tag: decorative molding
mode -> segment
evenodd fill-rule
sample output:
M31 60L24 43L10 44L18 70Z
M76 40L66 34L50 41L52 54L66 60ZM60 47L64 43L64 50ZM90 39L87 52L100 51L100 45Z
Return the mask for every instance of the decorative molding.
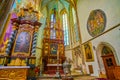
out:
M92 38L87 41L82 43L82 45L83 45L88 42L93 40L98 37L114 29L120 26L120 23L116 25L102 33Z

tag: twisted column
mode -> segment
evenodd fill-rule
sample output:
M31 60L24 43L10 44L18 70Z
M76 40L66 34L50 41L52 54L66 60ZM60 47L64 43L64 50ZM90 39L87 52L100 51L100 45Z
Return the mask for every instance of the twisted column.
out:
M36 50L37 40L37 36L38 28L40 27L36 26L35 29L35 31L33 36L32 49L32 53L31 51L33 57L34 55L35 57Z
M5 51L7 55L9 55L14 41L16 36L17 31L17 27L15 22L13 25L13 31L11 33L7 46Z

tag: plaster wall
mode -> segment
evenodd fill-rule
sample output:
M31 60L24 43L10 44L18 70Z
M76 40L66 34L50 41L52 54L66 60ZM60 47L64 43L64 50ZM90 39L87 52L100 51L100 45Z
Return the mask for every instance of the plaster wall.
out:
M81 33L82 43L89 41L92 43L92 47L95 46L93 47L97 48L101 42L104 42L110 44L115 51L114 53L116 61L119 66L120 63L120 51L119 53L120 47L120 26L117 26L116 28L115 25L116 27L116 25L120 24L120 17L117 16L120 16L120 5L119 7L120 0L99 0L101 1L95 0L78 0L77 8L79 21L80 25L80 29ZM97 10L95 9L100 9L104 11L106 15L106 27L104 31L105 33L95 38L91 37L87 30L87 22L89 15L92 10ZM93 67L93 69L94 73L90 75L95 76L99 76L99 67L98 63L97 54L97 50L95 49L92 49L94 54L94 61L92 62L85 62L87 70L87 74L88 72L89 74L88 65L92 65ZM98 53L98 54L102 54L100 53ZM115 28L113 28L114 26L115 27ZM109 30L110 29L112 30Z
M79 21L80 25L80 29L82 38L82 43L83 43L92 38L89 34L87 30L87 21L91 11L93 10L100 9L106 14L106 26L105 31L120 23L120 16L119 18L120 14L120 5L119 7L120 0L113 0L115 1L111 0L99 0L101 1L95 0L90 1L92 0L78 0L77 8L78 12Z

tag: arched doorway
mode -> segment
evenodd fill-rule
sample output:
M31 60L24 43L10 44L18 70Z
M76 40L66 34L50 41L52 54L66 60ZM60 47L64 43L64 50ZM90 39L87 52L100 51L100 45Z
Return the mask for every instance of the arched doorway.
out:
M115 69L116 63L113 53L109 47L105 46L103 46L102 51L102 56L100 57L102 57L105 68L106 72L108 78L113 80L114 79L115 79L113 72L114 67Z
M113 71L114 68L118 62L118 61L115 50L110 44L105 42L102 42L97 46L96 51L98 60L99 68L100 69L99 72L103 74L106 74L108 76L106 77L112 80L114 80L114 76Z

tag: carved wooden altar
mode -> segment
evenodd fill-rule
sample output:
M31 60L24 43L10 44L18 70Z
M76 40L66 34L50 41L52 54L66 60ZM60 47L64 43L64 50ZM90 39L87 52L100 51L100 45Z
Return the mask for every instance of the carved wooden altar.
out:
M48 72L52 70L52 71L56 71L57 70L57 66L59 66L59 70L62 70L62 63L63 63L65 59L64 48L64 35L62 27L60 24L60 21L56 19L58 19L59 18L55 18L56 16L57 15L53 14L54 16L54 19L52 20L48 18L47 18L46 22L47 24L45 28L44 27L44 32L43 47L43 55L42 53L43 57L44 69L45 73L47 70ZM54 11L53 13L55 13L55 9Z
M11 35L8 41L7 45L5 49L2 53L4 53L1 55L0 53L0 63L1 63L3 67L0 67L0 79L9 79L14 80L12 79L19 80L26 80L27 74L28 69L32 66L33 69L33 65L35 67L36 60L35 55L36 51L37 37L37 32L41 24L41 23L38 22L39 18L39 13L33 9L32 5L31 7L31 1L26 7L22 8L20 8L20 12L19 10L17 18L15 18L11 19L13 27L13 32L12 30Z

